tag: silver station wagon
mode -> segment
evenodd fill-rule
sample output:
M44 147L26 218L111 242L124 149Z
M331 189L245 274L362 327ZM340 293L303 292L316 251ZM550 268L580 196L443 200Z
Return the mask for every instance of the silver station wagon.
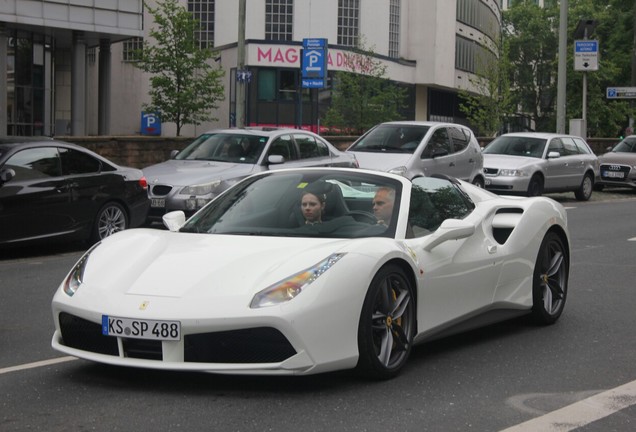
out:
M527 132L525 133L512 133L501 135L494 140L483 150L484 162L484 171L486 175L486 189L502 194L520 194L530 196L538 196L544 193L574 191L577 200L590 200L595 182L599 175L599 160L584 140L576 136L560 134Z
M174 151L170 160L144 168L143 171L148 181L151 206L148 216L148 222L160 221L165 213L176 210L181 210L189 216L194 213L238 181L252 174L263 171L277 169L307 167L358 167L357 162L353 156L340 151L317 134L307 131L292 129L260 128L212 130L201 135L180 152Z

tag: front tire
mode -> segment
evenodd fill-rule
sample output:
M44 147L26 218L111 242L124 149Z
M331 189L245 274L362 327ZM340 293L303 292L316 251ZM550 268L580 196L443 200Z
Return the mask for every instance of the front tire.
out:
M109 202L102 207L97 214L93 227L92 240L96 241L100 241L116 232L124 230L128 228L128 219L127 214L123 206L115 202Z
M415 305L413 295L413 289L403 270L398 266L390 264L382 268L374 277L365 298L359 322L358 337L359 358L357 368L364 376L376 379L388 379L396 376L406 363L410 353L415 329Z
M485 182L483 178L479 176L477 176L473 179L472 184L482 189L486 188L485 187Z
M569 258L567 249L562 239L555 232L548 232L542 241L536 261L533 277L533 300L532 315L535 322L542 325L549 325L557 321L563 311L567 295L569 272Z
M527 191L527 196L530 197L541 196L543 193L544 184L543 180L541 176L534 174L529 183Z

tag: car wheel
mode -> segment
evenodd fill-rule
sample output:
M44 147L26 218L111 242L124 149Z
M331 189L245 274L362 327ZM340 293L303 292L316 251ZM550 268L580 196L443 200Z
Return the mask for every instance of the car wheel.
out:
M536 323L545 325L554 323L560 316L564 308L567 295L567 291L569 268L569 255L562 240L555 232L549 232L542 241L536 261L533 277L533 301L532 314Z
M527 194L528 197L541 196L543 193L543 179L538 175L534 175L531 179L528 187Z
M593 184L593 178L589 175L585 175L579 188L575 192L575 196L577 200L581 201L585 201L589 200L592 194L594 185Z
M115 202L109 202L100 209L94 222L93 235L93 241L99 241L117 232L128 228L128 220L126 212L122 205Z
M359 372L368 377L376 379L387 379L396 376L405 364L410 354L413 337L415 330L415 307L412 287L405 274L397 265L387 265L378 272L373 279L365 298L359 322L358 337L359 358L357 367Z
M478 176L473 179L472 184L478 187L483 189L485 187L485 183L483 178Z

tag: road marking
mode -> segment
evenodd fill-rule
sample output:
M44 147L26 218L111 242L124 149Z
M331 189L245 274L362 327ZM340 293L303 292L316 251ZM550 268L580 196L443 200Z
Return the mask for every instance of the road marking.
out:
M536 431L549 432L564 432L571 431L613 414L623 409L636 404L636 380L626 384L598 394L544 415L506 429L499 432L532 432Z
M7 373L24 370L35 368L42 367L74 360L77 360L77 357L67 356L63 357L46 360L30 363L9 367L0 369L0 375Z
M629 241L636 241L636 237L634 237L629 239L627 240Z

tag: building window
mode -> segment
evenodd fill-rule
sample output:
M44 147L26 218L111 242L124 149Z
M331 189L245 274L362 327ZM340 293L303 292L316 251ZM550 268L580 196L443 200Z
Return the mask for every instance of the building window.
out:
M268 40L292 41L293 25L293 0L266 0L265 23L265 38Z
M400 23L400 12L401 0L391 0L390 3L389 30L389 50L388 55L392 58L398 58L399 56Z
M143 38L137 37L136 37L123 41L122 60L125 62L130 62L137 61L136 51L143 48Z
M358 43L359 29L359 0L338 0L338 44L344 46L357 47Z
M497 60L496 55L488 49L469 39L457 36L456 41L456 45L455 68L464 71L480 75L489 69Z
M489 36L494 41L498 41L501 26L499 19L491 8L487 5L478 0L459 0L457 3L457 21L472 27Z
M199 21L201 29L196 32L196 37L199 42L200 48L214 48L214 26L215 4L215 0L188 0L188 11L193 14L193 17Z

